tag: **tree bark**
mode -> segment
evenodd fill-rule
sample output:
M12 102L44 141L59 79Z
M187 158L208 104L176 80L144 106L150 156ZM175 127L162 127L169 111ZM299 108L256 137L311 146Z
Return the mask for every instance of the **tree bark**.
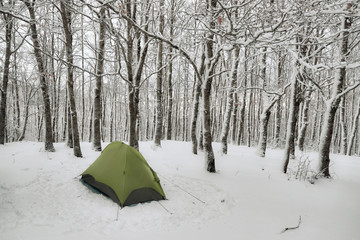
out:
M74 92L73 61L73 46L72 42L73 38L72 33L72 24L71 13L69 9L71 2L68 0L65 2L61 1L60 4L62 21L65 34L66 44L65 42L66 47L67 65L67 75L68 79L67 83L69 100L72 131L73 149L74 155L77 157L82 157L82 154L80 144L80 138L78 128L77 112L76 107Z
M307 128L309 124L309 106L311 98L311 89L307 94L304 101L302 115L301 127L299 131L298 144L299 149L300 151L304 151L304 146Z
M227 154L228 146L228 135L230 126L231 114L233 109L234 95L235 89L237 82L238 75L238 71L237 71L240 60L240 48L236 46L234 53L233 65L232 67L230 87L227 98L226 109L224 123L222 129L221 140L222 148L222 152L223 154Z
M341 99L339 95L342 91L346 78L346 67L343 67L336 69L333 86L332 85L331 95L330 99L326 103L326 108L322 126L321 134L320 138L319 159L319 171L323 176L328 178L331 177L330 172L330 150L331 142L333 134L334 124L335 115L339 105ZM346 57L349 53L348 54L349 29L352 23L352 19L347 16L343 16L341 22L341 31L339 39L340 39L340 50L339 57L340 62L346 62ZM351 4L347 4L346 9L347 11L351 6Z
M101 102L102 90L102 76L104 69L105 42L105 31L106 26L105 19L105 8L100 9L99 36L99 44L97 54L96 77L96 84L94 94L95 92L94 103L94 108L93 131L93 149L96 151L102 151L101 142L101 124L102 106Z
M51 119L51 107L49 94L48 87L48 78L47 71L45 67L41 52L41 47L39 41L37 30L36 20L35 15L34 2L27 0L22 0L26 6L28 10L30 18L30 27L32 40L34 51L34 53L36 60L40 77L40 85L41 87L44 106L45 124L45 151L52 152L56 151L53 145L52 125Z
M296 119L297 111L298 107L296 106L297 104L297 99L298 81L297 76L294 76L291 84L290 103L289 115L287 123L287 127L285 143L285 151L284 158L283 171L286 175L287 171L290 157L292 149L292 146L291 146L294 141L294 137L296 125ZM299 73L295 74L298 75Z
M352 122L353 122L352 128L348 145L348 148L346 154L348 155L352 155L353 149L353 148L355 141L356 133L358 129L360 114L360 100L359 98L358 104L357 111L354 117Z
M157 65L157 71L156 92L156 120L155 137L154 142L155 146L160 147L161 147L162 130L163 126L163 109L162 96L163 74L163 42L159 40L158 44ZM160 0L160 6L159 15L160 13L159 33L162 35L164 31L164 0Z
M214 33L210 32L207 36L205 45L205 58L206 56L205 65L205 74L203 84L202 94L203 98L203 123L204 145L204 154L208 172L216 172L215 163L215 158L212 146L211 123L211 106L210 100L212 83L214 70L217 60L213 59L214 55ZM211 0L209 3L208 9L213 15L216 7L217 1L215 0ZM210 16L210 28L213 29L215 28L215 23L214 16Z
M258 153L260 157L265 157L266 150L267 146L268 124L271 112L271 107L269 107L269 98L268 94L263 91L262 95L263 109L260 116L260 128L259 126L260 131L258 147ZM267 49L265 46L264 51L262 57L262 66L260 74L261 77L263 82L263 88L265 91L267 87L266 70L266 63L267 55L266 53Z
M168 105L167 126L167 132L166 139L169 140L172 138L172 117L173 97L173 88L172 84L173 72L173 65L172 60L169 64L168 71ZM175 13L174 14L175 8L175 1L173 0L171 2L170 24L169 27L169 33L170 41L173 41L174 33ZM171 58L173 54L173 49L174 48L170 47L169 54L169 58Z
M0 114L0 144L4 144L5 142L6 117L7 117L6 111L7 105L7 92L9 77L10 66L11 48L12 33L13 19L11 15L9 14L4 14L5 22L5 35L6 47L5 51L4 64L3 69L4 67L3 73L2 88L0 89L1 93Z
M340 153L342 154L346 154L348 142L347 135L347 129L345 117L346 117L345 112L346 111L345 108L346 108L345 99L346 99L345 96L343 96L340 103L340 117L341 135L341 149Z
M193 154L197 154L198 147L198 143L196 131L197 127L197 123L199 112L199 104L201 92L201 88L202 82L201 84L201 79L197 79L195 76L196 81L196 85L194 97L192 118L191 129L191 130L192 150ZM201 76L203 75L205 68L205 53L203 52L201 59L200 72Z

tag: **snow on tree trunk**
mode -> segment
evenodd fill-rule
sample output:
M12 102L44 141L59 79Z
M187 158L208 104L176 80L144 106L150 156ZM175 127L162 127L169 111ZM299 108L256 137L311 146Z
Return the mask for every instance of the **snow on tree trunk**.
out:
M192 150L193 154L197 154L198 144L197 136L196 135L197 121L199 113L199 101L201 93L201 84L200 80L197 80L195 93L193 110L191 128L191 134L192 146Z
M158 45L157 65L157 69L156 94L156 120L155 137L154 142L155 146L160 147L161 145L162 132L163 124L163 114L162 110L163 108L162 99L163 69L162 71L163 65L163 42L159 40ZM164 29L164 15L163 11L164 5L164 0L160 0L160 13L159 33L163 35Z
M358 104L357 111L352 122L353 122L353 124L351 132L349 139L348 148L346 154L348 155L352 155L352 152L355 140L357 129L358 131L358 125L360 124L359 120L360 116L360 101L359 99Z
M267 106L266 109L264 109L260 116L260 127L258 151L258 155L261 157L265 157L265 154L267 146L267 128L269 120L271 113L269 108Z
M267 144L268 124L271 112L270 110L271 108L268 103L269 99L268 95L265 91L267 87L266 72L266 54L267 48L264 48L263 52L262 61L262 65L260 74L263 82L263 90L262 94L263 108L262 112L260 116L260 130L259 137L258 150L257 152L260 157L265 157L265 155Z
M300 151L304 151L304 146L306 133L309 122L309 105L311 98L311 91L308 91L307 95L305 98L304 104L303 107L302 116L301 127L299 131L298 144L299 149Z
M0 144L4 144L5 142L6 117L7 116L6 112L7 104L7 92L9 77L10 64L11 50L11 44L13 27L13 20L11 15L9 14L4 14L5 22L5 37L6 45L3 69L3 75L2 88L0 88L1 95L0 112Z
M215 36L213 32L210 32L207 36L205 46L205 73L203 83L202 95L203 99L203 125L204 147L204 155L208 172L216 172L215 165L215 157L213 151L212 145L211 122L211 104L210 100L212 84L213 77L212 76L214 72L214 68L216 64L216 57L214 60L214 38ZM211 14L215 14L214 9L216 8L217 0L210 0L207 7ZM215 28L215 21L214 16L210 16L210 28L213 29Z
M67 119L67 137L68 135L67 141L67 145L69 148L73 148L73 141L72 124L71 112L70 105L68 98L66 103L67 109L67 117L66 115Z
M97 52L96 77L96 84L94 94L95 94L94 99L94 104L93 108L94 112L93 127L93 149L96 151L102 151L101 142L101 124L102 106L101 102L102 88L102 75L104 71L104 65L105 43L105 28L106 26L104 18L105 18L105 8L100 9L99 36L99 44Z
M319 163L319 172L325 177L331 177L330 172L330 149L334 126L334 121L336 112L338 108L341 98L339 95L342 91L346 78L346 68L347 67L343 66L335 70L334 82L333 82L330 99L326 103L326 108L324 116L320 138L319 157L318 155ZM341 22L341 31L339 39L340 39L340 48L339 59L341 63L346 61L346 57L349 53L348 52L349 29L351 26L351 17L343 16ZM348 10L353 6L350 4L346 4L346 10Z
M347 136L347 129L345 117L345 110L346 106L345 101L345 97L344 95L341 99L340 106L340 117L341 135L341 154L346 154L347 148L347 141L348 143Z
M285 152L284 157L283 172L287 174L288 165L291 153L291 145L294 141L294 137L296 124L296 110L297 112L296 106L297 84L298 86L297 76L294 76L291 84L290 103L289 115L287 125L287 129L285 143Z
M193 103L193 110L191 128L191 130L192 150L193 154L197 154L198 146L198 142L196 133L198 116L199 114L199 104L201 92L201 80L196 78L196 86ZM200 71L200 75L203 76L205 68L205 53L204 51L201 57ZM199 134L201 139L203 134ZM202 143L199 147L203 147ZM202 142L202 139L201 140L200 142Z
M166 139L169 140L172 138L172 117L173 97L173 88L172 84L173 72L173 65L172 61L170 61L168 69L168 105L167 126L167 132ZM171 3L171 7L169 31L170 41L173 41L174 33L175 13L174 14L175 8L175 4L174 0L172 0ZM174 48L170 47L169 52L169 58L171 58L173 54L173 49Z
M73 60L72 31L71 27L72 23L71 14L70 10L68 8L71 1L67 0L66 4L63 2L60 3L61 9L61 13L63 24L65 35L66 42L65 43L66 47L67 65L67 69L68 79L67 83L70 108L71 124L72 128L71 128L73 143L72 143L74 155L77 157L82 157L82 154L80 144L80 138L78 128L78 124L76 106L74 93L73 64Z
M215 159L212 146L211 124L210 105L211 86L212 80L209 76L209 73L206 73L206 79L204 83L206 85L204 85L202 93L203 97L203 135L204 143L203 141L204 149L204 153L205 159L207 166L207 171L211 172L215 172L216 171L215 166Z
M237 71L240 60L240 55L239 57L240 52L240 48L236 47L234 54L233 65L232 67L230 87L227 98L226 109L224 121L222 129L221 138L222 148L222 152L227 155L228 145L228 136L230 125L231 115L233 108L234 97L234 93L237 82L238 71Z
M34 53L36 60L40 77L40 85L42 92L43 102L44 106L45 124L45 151L52 152L56 151L53 145L52 125L51 119L51 107L49 94L48 87L48 76L47 71L45 68L43 57L41 53L41 48L38 36L37 30L36 19L35 15L34 2L27 0L23 0L23 1L27 8L29 13L30 19L30 27L32 40L34 51Z

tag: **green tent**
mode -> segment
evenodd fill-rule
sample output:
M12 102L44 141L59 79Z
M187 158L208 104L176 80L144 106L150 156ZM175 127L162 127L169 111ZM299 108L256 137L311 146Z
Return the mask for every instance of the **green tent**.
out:
M87 170L82 173L82 181L88 184L106 195L121 206L121 207L133 204L155 200L160 200L165 199L165 195L161 186L160 181L157 175L152 169L141 154L136 149L121 142L112 142L106 147L97 159Z

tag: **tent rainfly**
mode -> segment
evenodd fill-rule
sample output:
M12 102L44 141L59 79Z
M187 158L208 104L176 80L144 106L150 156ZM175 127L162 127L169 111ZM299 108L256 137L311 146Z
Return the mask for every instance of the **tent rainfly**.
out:
M105 148L101 154L91 166L81 174L82 176L81 180L87 184L108 196L122 207L144 202L156 200L161 200L166 198L157 175L149 165L141 154L134 148L121 142L112 142Z

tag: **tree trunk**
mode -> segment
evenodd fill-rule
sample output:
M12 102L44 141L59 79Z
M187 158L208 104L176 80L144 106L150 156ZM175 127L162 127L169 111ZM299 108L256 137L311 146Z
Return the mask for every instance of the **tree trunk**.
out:
M97 54L96 77L96 84L94 94L95 92L94 103L94 109L93 132L93 149L96 151L102 151L101 142L101 124L102 106L101 102L102 88L102 76L104 69L104 65L105 43L105 31L106 26L105 19L105 8L100 9L99 36L99 44Z
M203 98L203 123L204 145L204 154L208 172L216 172L215 165L215 158L212 146L211 123L211 105L210 101L211 91L214 69L217 59L213 59L214 55L213 51L214 51L213 47L214 43L214 33L210 32L207 36L205 54L206 59L205 62L205 75L204 77L202 94ZM208 6L208 10L214 14L213 10L216 8L217 0L212 0L208 3L212 6ZM215 23L214 16L211 16L210 24L210 28L213 29L215 28Z
M5 22L5 37L6 45L5 54L3 75L2 88L0 89L1 93L0 114L0 144L4 144L5 142L6 121L7 113L6 115L7 101L7 92L9 77L10 66L11 48L12 33L13 19L11 15L9 14L4 14Z
M342 67L334 71L336 71L334 79L334 83L332 87L331 93L331 97L326 103L326 108L322 126L321 134L320 138L319 159L319 172L325 177L331 177L329 169L330 165L330 149L333 132L335 115L341 99L338 95L342 91L344 83L346 79L346 67ZM346 57L349 53L348 52L348 48L349 32L348 30L351 26L353 20L349 17L343 17L341 23L340 43L340 49L339 58L340 62L346 62ZM347 4L347 11L351 6L351 4Z
M352 122L353 122L351 133L348 145L348 148L346 154L348 155L352 155L352 152L355 140L356 134L356 133L358 129L360 114L360 100L359 98L358 104L357 111Z
M228 93L226 107L225 117L221 135L222 151L223 154L227 154L228 146L228 136L230 125L231 115L233 108L234 97L234 93L237 82L238 75L238 71L237 71L240 60L240 48L236 47L234 52L234 56L232 69L231 76L230 89Z
M155 137L154 142L155 146L160 147L161 147L162 130L163 126L163 110L162 95L163 73L163 42L159 40L158 44L157 65L157 71L156 92L156 120ZM164 31L164 0L160 0L160 10L159 15L160 13L159 33L162 35Z
M172 61L170 61L168 69L168 105L167 126L167 132L166 139L169 140L172 138L172 117L173 97L173 88L172 84L173 72L173 65ZM172 0L171 3L171 11L170 18L169 33L170 41L173 41L174 33L175 13L174 14L175 8L175 4L174 0ZM173 49L174 48L170 47L169 54L169 58L171 58L173 54Z
M305 98L305 100L303 106L302 116L301 127L299 131L298 146L300 151L304 151L304 146L306 133L309 122L307 121L309 121L308 116L309 118L309 106L311 98L311 91L312 90L308 91L307 95Z
M41 52L41 47L39 41L37 30L36 22L34 5L35 3L28 0L23 0L29 12L30 20L30 26L32 41L34 49L34 53L36 60L40 77L40 85L41 87L44 106L45 124L45 151L52 152L56 151L53 145L52 124L51 119L51 107L49 94L47 82L48 82L48 78L47 71L45 67Z
M66 104L67 108L67 127L67 134L68 136L67 141L67 145L69 148L73 148L74 146L72 126L72 121L70 105L69 100L68 100Z
M265 157L265 154L267 145L268 125L269 120L271 112L270 109L271 109L268 104L269 98L268 94L263 91L262 96L263 109L261 114L260 117L260 128L259 126L260 131L258 147L258 153L260 157ZM265 91L267 87L266 72L266 65L267 53L266 55L267 48L264 48L264 50L262 58L262 66L260 74L261 77L263 82L263 88Z
M25 108L24 113L24 118L23 129L21 134L18 140L18 141L22 141L25 137L27 126L29 115L29 108L30 102L33 96L36 92L32 89L31 88L27 99L24 107ZM26 93L26 88L25 91Z
M77 114L76 107L74 92L73 66L73 61L72 30L71 28L72 24L71 13L69 10L70 6L69 5L71 2L67 0L66 3L60 1L61 11L61 15L63 23L63 26L65 34L66 43L67 69L67 73L68 79L67 83L69 100L71 120L72 131L73 149L74 155L77 157L82 157L82 154L80 144L80 138L78 128Z
M201 79L197 79L195 76L196 82L196 87L194 97L192 118L191 129L191 130L192 150L193 154L197 154L198 146L197 134L196 133L197 123L199 112L199 104L201 92ZM205 68L205 56L204 51L201 57L200 73L202 77Z
M346 109L345 111L346 106L345 101L345 96L343 96L340 103L340 117L341 135L341 149L340 153L345 155L348 147L347 146L348 139L347 141L347 130L346 121L345 117L346 117L345 113Z
M292 148L292 144L294 141L294 137L296 125L297 99L296 99L298 87L298 83L297 76L294 76L294 79L292 80L291 87L290 100L290 104L289 115L287 123L287 127L285 143L285 150L283 170L284 173L287 173L288 166ZM297 75L299 74L298 72Z

